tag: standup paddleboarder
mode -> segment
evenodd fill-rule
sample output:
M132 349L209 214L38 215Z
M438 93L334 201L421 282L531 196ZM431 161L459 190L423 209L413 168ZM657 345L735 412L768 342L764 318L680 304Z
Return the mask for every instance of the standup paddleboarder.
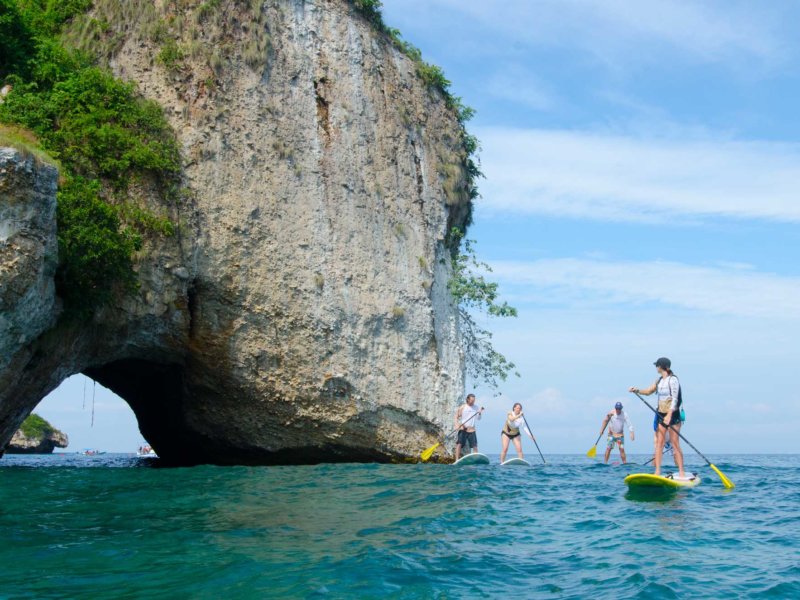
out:
M475 426L475 422L481 419L484 408L476 409L474 406L476 399L475 394L469 394L466 398L466 402L457 409L455 417L455 428L458 430L455 451L455 460L458 461L461 456L462 449L468 445L472 453L476 453L478 450L477 438Z
M659 357L655 364L659 377L654 384L645 389L631 387L629 391L640 394L647 395L657 392L658 398L658 404L657 408L659 424L656 434L655 467L655 475L661 475L662 453L669 429L668 437L673 449L673 456L679 471L678 478L685 479L683 455L680 445L680 438L678 434L681 427L681 412L682 402L680 386L680 382L671 369L671 360L665 357Z
M510 411L507 415L506 421L501 432L501 440L502 448L500 456L500 463L504 463L508 449L509 441L513 441L515 447L519 458L524 459L522 448L520 428L524 426L522 407L521 403L515 403Z
M608 463L611 452L615 444L618 445L622 463L626 464L626 454L624 448L624 428L627 423L631 436L631 441L635 441L634 429L627 415L623 410L623 406L621 402L617 402L613 410L608 413L602 422L600 435L605 430L607 423L609 426L609 432L607 440L607 446L605 454L604 462Z

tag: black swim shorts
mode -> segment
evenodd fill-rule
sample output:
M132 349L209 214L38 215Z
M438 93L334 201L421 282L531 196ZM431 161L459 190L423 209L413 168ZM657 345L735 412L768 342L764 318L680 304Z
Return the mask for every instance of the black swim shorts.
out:
M667 414L659 412L658 415L660 422L664 422L666 425L679 425L681 422L680 416L680 412L679 410L673 411L672 415L671 422L667 424L665 421Z
M462 448L466 447L467 445L471 448L477 448L477 437L476 432L467 432L463 430L459 430L457 437L457 443L462 446Z

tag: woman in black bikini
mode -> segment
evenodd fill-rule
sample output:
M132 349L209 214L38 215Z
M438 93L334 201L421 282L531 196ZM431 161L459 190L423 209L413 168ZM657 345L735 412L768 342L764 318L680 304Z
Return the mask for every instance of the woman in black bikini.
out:
M519 458L524 458L522 448L520 436L520 428L523 423L522 405L516 402L513 406L512 411L507 414L507 418L501 433L502 450L500 456L500 462L504 463L508 449L509 441L513 441L515 447Z

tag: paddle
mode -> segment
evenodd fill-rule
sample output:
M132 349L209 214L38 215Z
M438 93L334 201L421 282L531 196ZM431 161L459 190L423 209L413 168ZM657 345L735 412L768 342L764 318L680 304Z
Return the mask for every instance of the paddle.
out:
M442 440L442 442L438 442L432 446L424 450L420 455L423 462L425 462L430 459L436 449L447 439L451 436L459 431L461 427L465 425L479 414L481 413L478 411L465 421L460 424L458 428L455 429L446 435Z
M543 462L543 464L546 464L546 462L537 443L535 438L531 432L530 428L525 417L523 416L523 420L525 424L526 430L526 431L533 441L536 446L537 450L538 451Z
M701 456L720 478L725 488L732 489L736 486L690 442L677 430L674 430L671 425L666 425L663 421L659 414L658 421L668 429L673 429L684 442L685 442L700 456ZM638 392L633 392L647 407L657 415L658 415L657 410L650 405Z
M592 448L587 452L587 456L590 458L594 458L596 456L597 450L597 445L599 442L605 431L607 424L606 424L601 432Z

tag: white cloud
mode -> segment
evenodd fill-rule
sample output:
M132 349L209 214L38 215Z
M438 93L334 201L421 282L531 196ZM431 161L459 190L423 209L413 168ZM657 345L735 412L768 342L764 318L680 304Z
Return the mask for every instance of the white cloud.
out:
M600 133L498 128L477 130L483 148L482 167L487 179L482 184L483 206L490 210L619 221L662 221L668 217L673 225L686 216L699 219L706 216L800 222L800 145L759 141L643 139Z
M567 258L542 260L525 263L508 261L491 263L493 274L509 292L508 297L542 303L555 303L605 305L655 303L715 314L795 320L800 318L800 278L786 277L749 270L696 266L670 262L611 262Z
M483 0L440 0L437 4L456 14L461 14L510 41L527 46L566 46L581 50L615 70L625 65L642 64L661 59L665 53L681 55L698 62L726 62L733 68L740 69L743 62L772 63L785 61L791 39L785 30L784 23L788 17L780 6L729 2L719 3L678 0L653 0L638 2L623 0L507 0L501 2L487 2ZM431 0L422 0L427 5Z

